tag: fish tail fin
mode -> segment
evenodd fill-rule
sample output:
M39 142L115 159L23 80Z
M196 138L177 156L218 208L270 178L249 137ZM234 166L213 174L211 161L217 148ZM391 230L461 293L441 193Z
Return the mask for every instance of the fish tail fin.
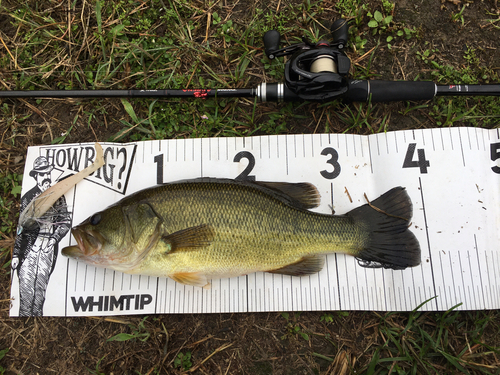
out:
M421 261L421 252L419 243L414 234L408 229L412 215L412 203L405 189L401 187L397 187L390 190L375 200L351 211L347 214L364 230L368 232L368 236L363 248L356 255L361 265L367 267L380 267L396 269L402 269L419 265Z

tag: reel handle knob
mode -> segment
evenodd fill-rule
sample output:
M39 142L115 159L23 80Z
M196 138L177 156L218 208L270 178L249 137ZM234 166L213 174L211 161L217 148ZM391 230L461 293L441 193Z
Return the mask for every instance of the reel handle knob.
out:
M337 45L339 49L343 49L347 44L349 37L348 33L349 31L349 26L347 20L343 19L337 19L332 25L330 29L333 40L333 43Z
M264 34L263 39L265 50L265 52L269 59L274 59L275 57L274 53L279 49L279 45L281 36L279 32L275 30L269 30Z

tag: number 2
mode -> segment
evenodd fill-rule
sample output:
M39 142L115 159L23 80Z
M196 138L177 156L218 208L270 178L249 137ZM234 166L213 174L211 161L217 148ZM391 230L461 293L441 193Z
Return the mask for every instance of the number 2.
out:
M250 173L253 169L255 165L255 160L254 155L247 151L241 151L234 156L233 162L240 162L241 159L245 158L248 160L248 164L246 168L236 177L236 180L244 180L255 181L255 176L251 176L249 175Z

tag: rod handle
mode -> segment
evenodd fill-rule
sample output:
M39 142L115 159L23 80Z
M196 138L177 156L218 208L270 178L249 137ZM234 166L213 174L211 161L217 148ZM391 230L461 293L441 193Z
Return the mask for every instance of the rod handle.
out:
M348 89L346 94L346 98L351 101L358 102L365 102L369 100L371 94L371 102L377 102L406 101L413 101L430 100L437 94L437 87L434 82L426 81L394 81L372 80L352 80L348 82Z

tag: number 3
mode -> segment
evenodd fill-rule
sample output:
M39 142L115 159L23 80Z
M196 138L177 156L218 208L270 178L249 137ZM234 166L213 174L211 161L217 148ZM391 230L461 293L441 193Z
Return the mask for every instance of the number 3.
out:
M334 167L332 172L328 172L327 170L324 170L320 172L323 177L327 179L334 179L339 176L339 175L341 171L341 167L339 163L338 162L338 154L336 150L330 147L323 149L323 150L320 155L329 155L332 157L326 162Z

